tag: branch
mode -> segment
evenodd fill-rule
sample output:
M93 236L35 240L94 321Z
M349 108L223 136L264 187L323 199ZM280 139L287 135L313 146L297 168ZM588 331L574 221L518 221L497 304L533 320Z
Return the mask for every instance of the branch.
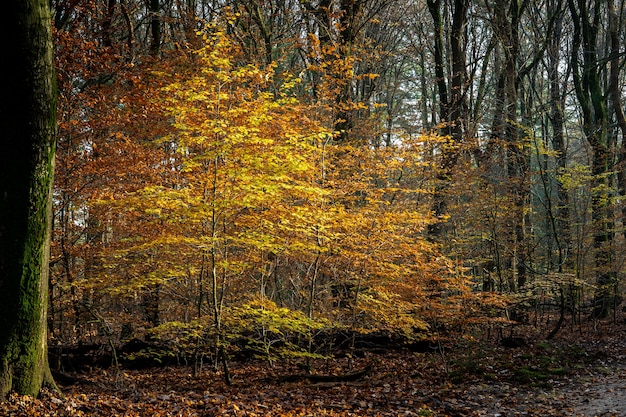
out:
M339 375L325 375L305 374L287 375L278 378L278 382L282 383L285 382L297 382L303 380L307 380L313 383L338 382L349 382L358 380L368 375L373 368L372 362L363 369L355 372Z

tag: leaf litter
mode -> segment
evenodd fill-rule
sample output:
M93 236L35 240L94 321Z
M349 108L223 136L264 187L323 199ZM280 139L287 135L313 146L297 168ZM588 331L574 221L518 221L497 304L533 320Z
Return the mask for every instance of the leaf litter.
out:
M61 392L43 391L39 398L11 394L7 400L0 403L0 416L51 416L153 416L158 417L233 416L333 416L337 417L356 416L508 417L513 416L626 416L626 339L624 330L612 332L610 337L577 340L568 336L555 343L536 342L524 348L508 349L498 346L484 347L458 346L447 352L416 353L407 351L368 352L361 358L316 362L316 373L338 375L373 364L372 372L357 381L314 383L304 379L293 382L281 382L280 376L302 372L292 363L276 364L273 368L260 361L231 363L232 385L226 385L219 370L207 366L193 377L189 367L166 367L138 370L98 369L76 374L77 383L61 387Z

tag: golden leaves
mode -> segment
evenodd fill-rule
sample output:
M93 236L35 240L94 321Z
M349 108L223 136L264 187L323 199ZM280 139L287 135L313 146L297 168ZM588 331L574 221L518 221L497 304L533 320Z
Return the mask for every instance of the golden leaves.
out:
M241 63L238 48L215 26L204 33L207 44L196 53L196 66L182 72L163 75L168 84L161 91L161 101L154 102L171 122L171 129L156 142L163 150L152 161L153 179L106 203L124 219L126 227L104 255L102 277L118 277L117 292L147 289L156 284L172 297L162 308L170 314L166 322L177 322L190 315L188 305L197 303L197 325L206 330L209 311L217 342L228 323L235 328L258 325L274 333L310 331L319 323L365 331L386 330L407 334L415 330L428 331L424 311L443 316L454 296L469 291L463 277L455 275L455 267L422 237L426 227L432 220L428 206L420 203L425 190L423 173L427 166L420 155L420 142L407 140L395 147L369 147L334 143L333 132L324 126L326 116L317 103L306 103L296 95L301 78L285 76L282 86L274 82L274 66L263 68ZM348 285L356 288L341 296L332 293L334 285ZM340 71L349 72L349 62Z

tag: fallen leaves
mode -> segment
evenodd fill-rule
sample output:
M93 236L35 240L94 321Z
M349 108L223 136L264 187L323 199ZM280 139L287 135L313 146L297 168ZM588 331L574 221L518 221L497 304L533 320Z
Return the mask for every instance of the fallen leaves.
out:
M183 417L204 416L402 416L435 415L425 403L420 391L413 389L407 362L416 359L414 355L406 353L377 358L378 365L367 380L316 384L305 381L286 383L277 382L276 373L292 371L294 369L270 369L264 363L233 364L233 378L236 384L229 387L222 382L222 378L212 369L205 369L194 378L185 367L157 368L143 371L97 372L80 375L80 383L63 389L63 394L45 391L39 399L14 395L0 405L0 415L23 416L171 416ZM405 370L397 369L404 364Z
M13 394L5 401L0 403L0 415L22 417L84 416L131 417L142 416L171 417L238 416L259 417L332 416L336 417L359 416L503 417L516 416L548 416L626 415L626 403L619 395L626 389L624 356L618 356L624 347L617 334L614 344L586 345L578 361L571 353L571 341L562 341L560 345L537 345L512 351L499 347L486 348L482 355L483 368L468 368L465 356L469 351L458 348L445 357L447 366L454 370L472 370L452 384L446 375L443 356L437 353L417 353L398 351L375 354L366 352L365 357L356 359L349 370L347 358L316 362L316 371L322 374L344 375L373 363L371 373L356 381L338 381L314 383L308 381L280 382L279 375L301 372L294 364L285 362L271 368L259 361L232 364L233 386L226 385L218 371L206 367L194 377L186 367L166 367L143 370L98 370L76 375L79 382L63 388L62 393L46 391L37 399ZM538 365L549 360L551 367L564 360L568 362L569 372L550 374L547 380L523 380L516 376L514 369L541 369Z

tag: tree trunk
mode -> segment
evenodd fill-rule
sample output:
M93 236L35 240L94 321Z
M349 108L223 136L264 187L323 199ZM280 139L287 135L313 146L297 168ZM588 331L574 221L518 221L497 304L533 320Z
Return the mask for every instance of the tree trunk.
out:
M609 14L609 35L611 50L609 85L609 92L616 121L621 133L621 148L619 149L618 176L619 195L626 195L626 117L623 106L622 99L620 79L620 73L623 61L619 58L624 54L620 51L621 45L621 25L619 24L618 15L612 2L607 3ZM622 224L626 226L626 206L622 206ZM626 227L623 232L625 238L626 236Z
M592 171L595 182L595 190L592 197L592 218L594 225L594 240L596 275L596 285L593 316L599 318L607 316L614 305L617 276L613 268L614 253L613 242L615 231L610 195L611 181L609 177L614 168L613 146L609 141L609 121L607 107L607 93L604 89L601 74L605 72L607 64L599 51L602 41L598 41L602 11L599 2L594 9L583 0L569 0L568 4L574 27L572 46L572 71L576 95L580 105L583 118L583 128L593 152Z
M513 212L510 216L513 234L510 238L512 257L509 262L515 269L516 281L513 276L509 277L509 286L511 290L525 286L527 278L526 269L527 255L525 229L525 208L528 195L528 156L525 152L523 144L524 134L518 121L518 93L517 84L519 77L518 63L520 51L519 27L521 12L521 6L517 1L499 0L494 3L493 15L494 29L502 45L504 59L499 77L496 95L497 106L495 110L491 136L498 141L503 148L505 153L503 171L507 179L506 190L513 204Z
M469 0L454 0L452 23L449 29L450 35L450 43L449 47L452 57L448 73L452 73L446 83L446 62L450 60L444 56L444 22L442 14L442 0L427 0L428 8L434 24L434 42L433 49L434 53L436 82L439 99L441 134L448 137L447 142L441 149L441 159L438 167L437 182L433 198L433 212L438 221L428 226L428 233L430 238L434 240L445 240L446 228L443 218L448 214L446 191L451 180L452 169L456 166L460 151L459 145L464 141L463 134L463 125L467 122L466 118L467 108L465 97L467 80L466 63L466 37L464 33L468 17Z
M155 57L158 57L160 51L161 41L160 5L159 0L150 0L149 7L150 23L151 33L150 54Z
M562 81L559 75L560 50L563 39L562 32L562 17L558 17L555 23L547 51L547 58L550 100L550 122L552 129L552 146L556 153L556 165L559 174L564 173L567 166L567 150L564 133L565 123L565 117L564 113L565 103L562 92L561 85ZM553 228L558 253L557 264L558 273L562 271L566 257L566 253L570 245L569 202L568 192L561 181L557 181L557 219ZM556 13L561 7L559 0L549 5L549 13Z
M4 81L1 88L0 121L2 128L0 161L0 398L4 398L11 390L26 395L37 395L43 385L54 386L47 359L46 321L51 203L55 147L56 95L51 28L51 17L48 0L26 0L7 3L1 28L0 39L4 61Z

